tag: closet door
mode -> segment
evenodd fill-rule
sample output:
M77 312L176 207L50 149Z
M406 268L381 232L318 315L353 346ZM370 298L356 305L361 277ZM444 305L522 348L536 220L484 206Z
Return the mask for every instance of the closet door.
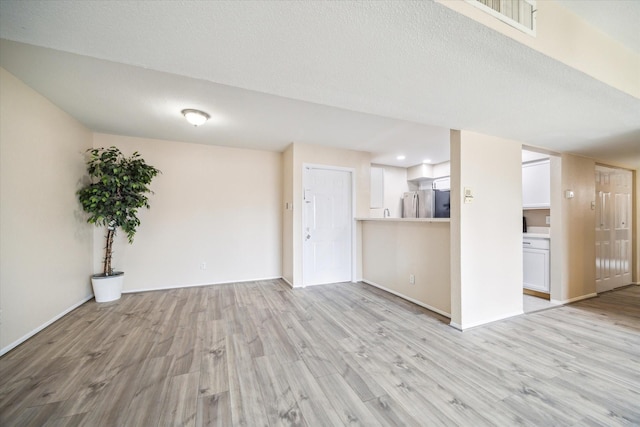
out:
M632 175L630 171L596 166L596 289L599 293L627 285L631 282L631 233L632 181Z

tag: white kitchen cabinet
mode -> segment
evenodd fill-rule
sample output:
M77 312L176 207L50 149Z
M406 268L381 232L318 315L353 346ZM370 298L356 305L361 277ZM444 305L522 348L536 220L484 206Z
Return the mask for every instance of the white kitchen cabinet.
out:
M550 208L550 163L548 159L545 160L522 164L522 193L523 209L546 209Z
M449 190L450 188L450 177L442 177L444 178L439 178L434 180L432 185L433 189L442 190Z
M549 266L550 262L549 249L550 243L548 239L524 238L523 241L523 284L524 288L545 293L550 293L550 283Z

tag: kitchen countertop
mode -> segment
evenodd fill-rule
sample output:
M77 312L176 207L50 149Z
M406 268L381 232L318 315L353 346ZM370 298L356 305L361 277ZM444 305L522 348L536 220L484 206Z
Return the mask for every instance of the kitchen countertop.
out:
M361 221L373 221L396 222L424 222L429 223L440 222L449 223L451 218L389 218L391 217L383 218L364 218L356 218L356 220Z
M546 239L550 239L550 229L549 227L545 227L531 226L532 227L528 227L528 232L524 233L523 234L523 238L531 238Z
M533 238L546 239L550 239L550 234L546 233L523 233L523 238Z

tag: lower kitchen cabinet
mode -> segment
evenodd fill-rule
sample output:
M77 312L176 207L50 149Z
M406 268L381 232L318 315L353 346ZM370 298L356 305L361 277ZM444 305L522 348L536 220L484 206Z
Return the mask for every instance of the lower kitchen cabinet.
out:
M549 249L549 239L523 239L523 284L524 288L545 293L549 293L550 289L550 281L549 266L550 262Z

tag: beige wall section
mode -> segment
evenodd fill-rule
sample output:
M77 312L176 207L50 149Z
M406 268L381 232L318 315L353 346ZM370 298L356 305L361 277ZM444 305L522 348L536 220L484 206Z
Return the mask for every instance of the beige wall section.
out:
M291 285L293 284L293 191L293 144L290 144L282 154L283 180L283 207L281 208L283 212L282 223L282 278Z
M410 191L410 187L407 178L407 169L405 168L382 165L377 165L384 169L384 208L374 209L370 209L370 216L374 218L383 218L385 208L389 209L390 218L400 218L402 215L402 196L404 192Z
M283 253L290 253L292 260L293 279L292 286L297 287L302 286L302 190L303 164L344 167L353 169L355 174L355 204L356 208L355 217L368 217L370 200L370 154L366 152L347 150L307 144L293 143L293 160L292 164L293 170L293 202L292 239L291 245L292 249L288 248L289 242L284 242ZM360 267L356 264L356 278L361 276ZM288 260L283 260L283 265L287 264Z
M452 131L451 152L452 194L451 228L452 238L452 268L460 271L452 271L452 326L464 329L522 313L522 231L521 144L515 141L464 131ZM470 189L473 195L472 203L464 203L464 188ZM455 251L459 251L459 259L454 262Z
M462 148L461 141L462 136L461 131L451 129L450 134L450 235L450 264L451 270L450 274L451 284L451 321L458 326L461 325L462 313L462 278L461 274L462 270L461 259L461 199L462 195L461 190L461 152Z
M633 96L640 97L640 80L638 74L640 67L640 54L636 53L589 24L567 9L553 1L545 0L538 0L536 4L537 14L537 35L534 37L514 28L485 12L464 1L436 0L438 2L454 10L528 46Z
M553 214L550 226L550 296L551 300L558 301L562 300L563 290L564 258L565 260L564 247L564 235L563 231L564 227L562 216L563 208L562 160L560 156L554 155L550 157L550 171L551 187L550 191L551 203L551 210Z
M591 210L591 203L595 201L595 160L567 154L561 156L561 172L560 221L558 233L552 228L552 241L556 240L560 246L552 245L552 263L559 262L559 276L560 282L559 293L556 297L552 291L552 298L565 302L571 301L592 295L596 293L595 280L596 271L595 262L595 210ZM574 198L569 199L563 196L566 190L573 190Z
M0 68L0 293L1 322L0 327L0 352L7 351L14 345L92 295L90 283L92 235L75 195L85 174L84 151L91 147L91 133L72 118L5 70Z
M528 209L523 211L523 216L526 218L528 226L541 227L549 227L549 224L546 223L546 217L551 215L550 209Z
M282 223L281 207L282 195L282 176L281 153L99 134L94 134L94 147L117 146L127 155L138 150L147 162L163 171L154 181L151 188L156 193L150 197L151 210L141 210L141 225L132 245L126 244L126 236L119 234L114 254L114 269L125 271L125 291L171 288L185 286L254 280L281 277ZM99 271L104 245L103 230L95 229L94 268ZM206 263L206 269L201 269L202 263Z
M450 235L448 222L361 221L362 227L363 280L382 287L415 300L444 315L450 315L451 294L450 281ZM415 284L409 284L409 278L412 273L415 277Z
M640 285L640 171L635 169L634 174L635 198L633 208L633 216L634 220L633 227L635 239L634 238L633 253L634 264L633 267L633 279L635 283Z

